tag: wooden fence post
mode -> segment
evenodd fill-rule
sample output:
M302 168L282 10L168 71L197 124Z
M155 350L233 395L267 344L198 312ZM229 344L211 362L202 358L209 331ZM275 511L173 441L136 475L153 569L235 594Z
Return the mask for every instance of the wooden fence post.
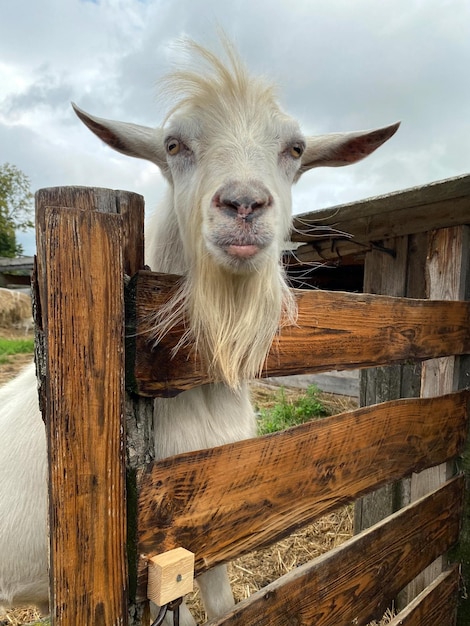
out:
M132 274L143 267L143 199L135 194L103 189L65 187L41 190L36 194L37 220L37 299L40 311L40 333L45 354L39 355L40 395L48 439L49 479L51 613L53 626L100 625L127 625L129 592L127 565L125 430L124 355L124 273Z

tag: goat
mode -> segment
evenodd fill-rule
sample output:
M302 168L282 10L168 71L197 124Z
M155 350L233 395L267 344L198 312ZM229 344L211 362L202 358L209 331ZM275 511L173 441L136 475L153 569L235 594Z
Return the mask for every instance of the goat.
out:
M155 449L157 458L255 437L255 421L246 382L260 373L273 339L282 324L296 322L296 306L286 282L280 258L291 228L291 188L304 172L318 166L345 166L366 157L394 134L399 124L375 130L305 138L297 122L280 109L271 84L249 75L230 43L224 42L226 62L195 42L187 42L187 50L203 67L190 66L170 73L164 87L174 103L162 127L152 128L95 117L73 105L78 117L102 140L125 155L146 159L157 165L169 184L167 194L147 229L146 261L154 271L180 274L185 277L178 292L168 306L154 316L154 337L157 342L182 315L188 320L185 341L192 341L209 364L216 383L182 393L175 398L155 400ZM0 390L0 603L34 603L46 609L48 593L47 554L47 527L46 442L36 397L34 371L32 367ZM232 606L233 598L224 566L218 566L197 579L209 619L220 615ZM182 624L195 624L188 610L183 609Z

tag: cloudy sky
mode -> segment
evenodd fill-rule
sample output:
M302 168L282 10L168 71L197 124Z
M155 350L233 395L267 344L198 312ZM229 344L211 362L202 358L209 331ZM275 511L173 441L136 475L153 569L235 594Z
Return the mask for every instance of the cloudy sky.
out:
M349 168L317 169L306 175L294 190L294 209L297 214L470 172L470 4L469 0L217 0L16 0L3 3L0 25L0 163L12 162L30 177L32 190L55 185L84 185L126 189L144 194L148 212L156 206L164 185L156 166L121 156L100 143L77 119L70 108L71 100L95 115L157 126L165 113L159 101L156 82L178 58L174 41L185 35L217 49L216 24L220 25L234 41L253 73L265 74L278 84L282 107L299 119L306 134L365 129L403 121L398 134L369 159ZM33 235L20 236L27 254L34 251Z

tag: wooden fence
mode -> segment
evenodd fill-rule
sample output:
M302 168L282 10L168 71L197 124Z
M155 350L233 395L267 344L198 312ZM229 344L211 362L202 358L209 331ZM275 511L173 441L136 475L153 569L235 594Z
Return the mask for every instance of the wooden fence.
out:
M168 358L182 329L176 329L154 350L145 340L149 312L168 299L177 277L155 274L143 269L143 200L135 194L87 188L55 188L37 192L38 254L34 282L41 400L49 443L51 547L51 592L54 625L139 625L145 617L147 562L151 556L182 545L196 554L196 573L278 540L326 513L417 472L447 463L445 475L424 494L416 492L406 505L331 552L291 572L235 607L227 616L210 622L211 626L226 624L254 625L313 624L320 626L362 625L380 617L384 609L419 574L456 544L460 534L465 486L464 476L450 471L450 464L463 453L467 435L469 392L444 389L425 397L390 400L272 435L152 462L152 396L169 396L211 380L206 368L191 352L180 351L175 359ZM416 363L470 353L470 302L431 300L368 294L318 292L298 292L299 326L286 328L274 345L266 364L266 376L405 363ZM391 624L454 625L459 589L459 565L447 565L447 560L419 594ZM440 369L434 367L432 376L441 378Z

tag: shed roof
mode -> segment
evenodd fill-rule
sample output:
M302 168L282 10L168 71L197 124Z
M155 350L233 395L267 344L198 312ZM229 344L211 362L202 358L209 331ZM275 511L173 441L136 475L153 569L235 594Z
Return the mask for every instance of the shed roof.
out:
M426 232L434 229L466 224L470 224L470 173L460 176L405 190L299 215L294 218L291 240L301 244L294 253L299 262L321 261L361 255L373 247L382 246L385 240L398 236Z

